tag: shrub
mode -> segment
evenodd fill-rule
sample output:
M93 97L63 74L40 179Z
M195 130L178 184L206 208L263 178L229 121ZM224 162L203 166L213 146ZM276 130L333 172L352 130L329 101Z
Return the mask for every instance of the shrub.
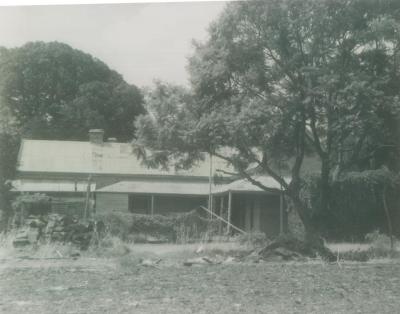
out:
M112 212L107 214L97 215L96 220L101 221L104 223L106 229L106 233L112 236L118 237L122 240L126 240L129 234L132 223L132 214L126 213L122 213Z
M390 249L390 238L386 235L379 232L379 230L374 230L374 231L367 234L366 233L365 240L370 243L371 243L372 247L376 248L389 249Z
M132 224L130 229L130 233L150 235L149 236L161 239L165 239L165 238L169 241L175 241L176 237L175 226L175 221L173 217L164 216L160 215L152 215L132 214Z
M365 262L369 260L371 258L370 253L371 253L370 250L349 250L351 251L347 251L340 253L339 252L339 257L341 260L352 261Z
M395 255L395 252L391 250L390 238L386 235L379 232L379 230L372 231L374 232L368 233L365 237L366 241L368 241L371 245L369 252L371 258L390 257Z
M107 232L113 236L116 236L127 242L149 242L149 238L155 238L152 240L163 242L171 242L186 243L196 239L198 240L208 238L212 235L217 233L219 224L216 220L211 221L202 217L195 211L191 212L167 216L159 215L149 215L126 213L118 213L114 212L97 216L97 220L103 221L106 227Z
M119 237L110 235L111 234L107 234L99 241L97 246L94 246L90 249L95 249L95 252L103 256L121 256L129 253L130 251L129 247L127 246L125 242L120 239Z
M365 236L365 240L371 245L368 249L363 249L351 250L344 252L340 252L339 256L341 260L356 261L364 262L373 259L381 258L398 257L399 253L391 250L390 242L390 238L386 235L381 233L377 230L369 233Z
M174 229L176 236L175 241L179 243L186 243L190 242L194 240L205 242L209 241L212 236L218 234L219 226L219 221L214 219L215 220L210 220L202 217L196 210L189 212L180 214L175 216Z

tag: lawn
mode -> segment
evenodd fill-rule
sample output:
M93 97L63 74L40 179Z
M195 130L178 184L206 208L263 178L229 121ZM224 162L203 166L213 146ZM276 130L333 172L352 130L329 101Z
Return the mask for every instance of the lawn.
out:
M10 255L0 261L0 313L180 313L396 313L400 307L400 262L396 260L377 260L365 263L346 262L329 264L321 261L293 262L280 263L274 262L234 262L215 265L204 265L182 266L182 260L195 256L194 246L171 246L153 247L144 245L135 247L129 254L117 257L93 257L89 253L74 260L67 258L48 259L44 258L26 259L21 252L17 255ZM141 258L150 259L162 258L161 262L154 267L146 267L141 264ZM222 247L214 246L211 251L223 252ZM202 256L209 253L206 248L196 255ZM230 251L233 247L227 247L226 252Z

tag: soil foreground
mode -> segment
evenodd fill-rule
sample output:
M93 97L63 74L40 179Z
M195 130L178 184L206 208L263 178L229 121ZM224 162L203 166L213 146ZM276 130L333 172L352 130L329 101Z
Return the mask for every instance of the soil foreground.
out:
M194 264L190 266L184 266L182 260L191 256L183 252L177 254L163 253L156 255L138 251L133 251L122 257L94 257L81 256L76 259L66 258L36 258L16 257L0 259L0 312L12 314L27 313L183 313L398 313L400 306L400 260L386 260L361 263L350 262L336 263L326 263L321 261L289 262L238 262L232 261L215 264ZM160 257L156 263L143 263L143 258L150 260Z

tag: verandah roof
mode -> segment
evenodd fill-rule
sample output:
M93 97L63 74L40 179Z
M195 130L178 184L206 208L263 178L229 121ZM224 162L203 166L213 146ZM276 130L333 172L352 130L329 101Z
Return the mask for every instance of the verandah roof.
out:
M123 181L101 188L96 191L98 193L128 193L151 194L162 194L185 195L191 195L204 196L208 195L209 191L209 184L206 182L172 182L146 181Z
M44 192L86 192L88 183L86 182L78 182L67 180L29 180L23 179L25 180L14 180L12 183L13 188L10 190L13 192ZM91 183L90 190L93 192L96 188L96 183Z
M151 194L193 195L201 196L205 196L209 194L209 182L179 182L163 181L137 180L135 181L122 181L96 190L96 184L91 182L91 191L101 193L128 193ZM23 180L13 180L13 192L86 192L87 188L87 182L81 181L77 182L68 180L40 180L42 181L23 179ZM231 192L253 192L264 193L265 191L244 179L240 179L227 184L212 185L212 194L216 195ZM273 178L264 176L256 178L259 182L270 188L280 189L280 186Z
M122 181L99 189L95 192L102 193L130 193L153 194L193 195L203 195L205 196L209 194L209 182L164 182L144 180L142 181ZM212 185L211 190L214 195L226 193L230 191L233 192L252 192L265 193L265 191L259 187L254 185L247 180L242 179L226 184ZM273 178L265 176L255 177L261 183L270 188L275 188L279 190L280 186Z
M222 194L228 192L257 192L264 193L266 191L255 185L246 179L239 179L228 184L220 185L213 190L213 194ZM258 176L253 178L265 186L269 188L276 189L280 190L280 184L276 180L269 176Z

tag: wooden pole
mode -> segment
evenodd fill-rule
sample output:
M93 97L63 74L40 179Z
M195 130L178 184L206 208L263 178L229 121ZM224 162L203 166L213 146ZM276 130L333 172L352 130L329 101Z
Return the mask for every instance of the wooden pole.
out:
M227 228L227 234L231 233L230 232L231 222L231 214L232 198L232 193L230 190L228 193L228 223L229 221Z
M21 205L20 221L20 226L22 226L24 221L24 212L25 204L23 201Z
M155 200L154 195L151 195L151 216L155 215L154 214L154 202Z
M84 213L84 217L83 217L85 222L86 222L89 209L90 203L91 184L91 175L89 175L87 183L86 198Z
M209 200L208 205L210 212L210 217L212 220L213 216L212 214L213 212L213 205L212 188L212 156L210 152L209 157L210 162L209 173Z
M243 234L248 234L245 231L237 227L226 220L219 216L214 213L212 213L206 208L202 206L200 206L200 207L214 216L224 222L229 226L227 227L231 227L236 230L242 233Z
M221 216L221 218L224 214L224 197L222 194L220 197L220 198L219 216ZM220 219L219 228L219 233L221 236L223 232L222 223Z

